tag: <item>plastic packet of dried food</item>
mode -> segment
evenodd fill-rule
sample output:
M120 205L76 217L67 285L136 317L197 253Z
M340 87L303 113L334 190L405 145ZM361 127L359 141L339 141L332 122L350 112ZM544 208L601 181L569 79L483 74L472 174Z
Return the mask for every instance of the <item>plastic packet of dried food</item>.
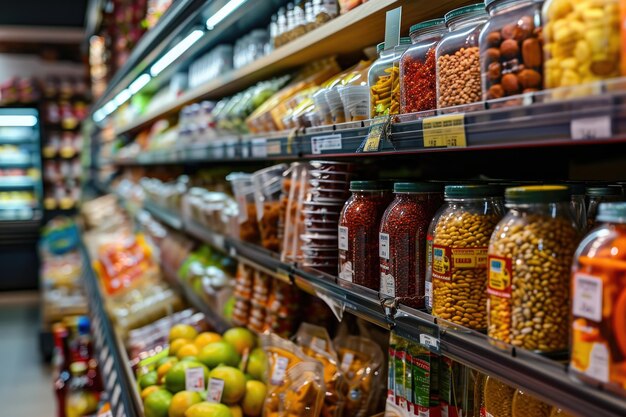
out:
M380 388L382 374L381 369L383 362L383 353L380 347L374 342L361 336L340 336L334 340L334 346L338 354L341 371L344 373L346 382L344 390L346 399L343 415L349 417L362 417L371 415L374 402L374 395Z

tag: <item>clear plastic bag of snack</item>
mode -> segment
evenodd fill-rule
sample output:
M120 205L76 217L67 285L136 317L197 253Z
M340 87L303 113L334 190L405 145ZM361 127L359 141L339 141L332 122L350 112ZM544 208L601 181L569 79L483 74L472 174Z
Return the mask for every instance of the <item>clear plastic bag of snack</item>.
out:
M231 184L233 193L237 202L239 208L238 217L239 230L238 234L240 239L248 242L255 243L259 241L259 229L254 193L254 186L252 182L252 175L240 172L236 172L228 175L226 178Z
M302 163L293 163L285 173L282 184L283 188L281 199L281 218L283 225L282 241L283 241L281 257L282 261L298 261L302 259L302 247L304 243L300 237L304 232L304 225L303 204L308 188L308 174L309 168L308 164Z
M374 341L358 336L340 336L334 340L334 347L338 353L340 368L345 377L344 393L346 400L343 415L349 417L363 417L371 415L376 400L375 395L379 390L382 374L382 368L384 357L381 348Z
M345 390L343 386L345 382L343 374L339 367L338 357L334 349L329 335L325 328L307 323L302 323L296 335L296 342L308 356L322 363L324 367L324 381L326 389L322 410L321 417L338 417L343 415L343 407L345 403L344 392Z
M280 211L280 198L282 186L282 175L287 167L285 164L281 164L260 170L254 173L252 179L254 186L254 191L257 215L261 237L261 243L267 249L273 251L278 252L280 248L280 243L278 237L278 227Z

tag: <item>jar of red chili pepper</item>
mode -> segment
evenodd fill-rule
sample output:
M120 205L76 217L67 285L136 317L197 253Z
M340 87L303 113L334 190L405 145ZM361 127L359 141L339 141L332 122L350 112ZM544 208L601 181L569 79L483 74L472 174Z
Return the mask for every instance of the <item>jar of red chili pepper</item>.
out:
M487 329L487 292L487 260L489 241L492 233L504 213L501 187L485 185L450 185L445 188L445 204L435 216L429 228L429 240L432 244L429 266L427 270L426 289L429 305L432 299L432 315L457 324L479 330Z
M379 181L351 181L350 186L351 196L344 206L340 218L338 232L339 262L339 278L348 281L373 289L378 290L380 280L378 259L375 255L378 251L378 232L381 218L385 210L393 198L390 184Z
M442 204L441 185L433 183L395 183L394 188L395 199L386 210L381 221L379 238L380 276L380 292L382 296L394 298L400 302L411 307L420 308L424 306L424 279L426 232L433 215Z
M626 397L626 308L626 203L601 203L597 220L603 223L583 239L574 257L572 280L572 351L569 370L584 381L595 385L599 382L604 384L606 388Z
M400 64L401 96L400 113L411 113L435 109L437 105L436 96L437 92L436 85L436 48L437 44L447 30L443 19L433 19L413 25L410 29L410 34L412 45L402 56Z

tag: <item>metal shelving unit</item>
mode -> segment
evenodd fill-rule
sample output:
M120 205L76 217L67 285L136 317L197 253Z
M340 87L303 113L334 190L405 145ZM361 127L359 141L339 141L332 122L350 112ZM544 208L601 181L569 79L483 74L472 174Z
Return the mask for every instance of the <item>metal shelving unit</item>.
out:
M89 254L85 246L81 243L81 251L83 259L83 274L91 312L92 324L94 339L94 344L99 362L103 383L111 405L113 417L138 417L143 416L143 410L127 355L121 338L117 335L107 314L99 283L94 271L91 267L91 262Z
M437 353L441 353L478 370L497 377L544 400L576 413L584 410L585 415L616 417L626 415L626 401L599 388L585 385L569 376L566 365L540 355L508 346L496 346L483 334L442 321L424 312L401 305L395 305L380 297L378 293L312 269L303 268L296 264L281 262L275 254L257 246L213 232L204 226L194 222L187 222L176 213L148 203L145 207L155 218L170 225L175 217L181 226L177 229L243 261L260 268L280 279L287 280L301 289L324 300L340 319L346 311L381 327L393 329L401 335L417 342ZM205 311L207 307L197 300L193 302L195 295L189 294L191 303Z

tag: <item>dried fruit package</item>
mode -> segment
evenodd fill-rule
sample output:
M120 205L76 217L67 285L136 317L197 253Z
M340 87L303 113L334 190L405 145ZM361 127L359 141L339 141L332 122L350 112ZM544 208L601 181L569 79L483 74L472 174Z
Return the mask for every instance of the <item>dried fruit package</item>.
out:
M305 233L304 224L303 204L309 187L308 182L309 176L308 174L309 168L308 164L298 163L292 163L289 169L285 171L282 184L281 207L281 211L279 229L282 224L282 246L281 261L302 261L302 247L304 243L299 237Z
M274 334L264 333L261 337L261 343L267 354L269 374L268 379L269 383L267 396L264 405L264 417L295 417L299 416L312 417L318 417L320 413L325 389L323 379L324 368L322 364L306 356L302 350L292 342L281 338Z
M278 236L278 226L280 214L280 198L282 187L282 177L283 173L288 167L284 164L281 164L260 170L254 173L252 177L252 181L254 185L254 192L257 217L259 224L262 246L271 251L278 252L280 248L280 244Z
M339 357L341 371L345 374L346 383L344 388L346 400L343 415L347 417L363 417L372 415L371 409L374 404L374 393L378 392L382 377L381 368L383 364L383 353L381 349L375 342L360 336L340 336L333 341Z
M338 417L343 415L342 413L345 400L343 393L343 389L345 382L343 374L339 367L339 363L337 355L334 349L329 335L325 328L307 323L302 323L296 335L296 342L308 356L322 363L324 367L324 381L326 389L322 410L321 417Z

